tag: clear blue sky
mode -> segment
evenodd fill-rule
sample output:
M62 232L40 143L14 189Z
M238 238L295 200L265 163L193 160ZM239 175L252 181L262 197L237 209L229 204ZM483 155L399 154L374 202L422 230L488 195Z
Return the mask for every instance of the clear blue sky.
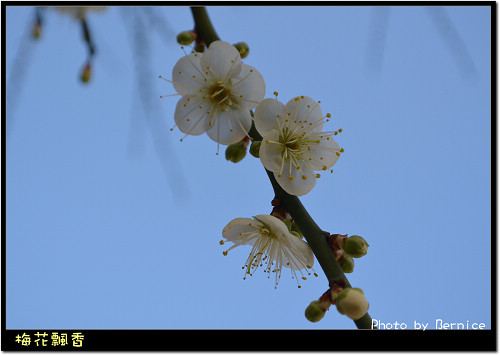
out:
M159 74L169 78L174 64L184 54L175 41L175 35L194 26L188 7L166 7L153 10L167 22L155 27L142 9L112 9L87 16L97 50L91 83L83 86L77 78L87 56L79 24L68 16L45 10L42 37L35 43L26 38L35 13L32 7L6 7L6 58L8 86L6 161L7 301L7 328L144 329L353 329L355 323L332 308L318 324L307 322L303 309L329 287L319 265L315 267L320 277L303 281L300 290L285 269L277 290L262 271L244 280L242 267L251 249L240 247L223 257L222 229L231 219L270 213L273 191L260 161L249 155L239 164L228 163L208 136L190 137L179 143L182 133L170 130L177 98L158 98L175 92L170 84L158 79ZM251 54L243 61L259 70L266 81L266 98L276 91L283 102L304 94L322 102L322 111L332 113L331 129L343 129L337 140L345 150L333 173L323 177L302 202L321 228L332 233L363 235L370 245L368 255L356 261L354 273L347 275L352 285L363 289L370 303L370 316L385 323L429 323L431 329L438 318L446 322L481 322L491 328L491 134L490 7L446 7L443 11L421 7L218 7L207 8L219 36L229 42L247 41ZM133 49L133 38L141 39L142 47Z

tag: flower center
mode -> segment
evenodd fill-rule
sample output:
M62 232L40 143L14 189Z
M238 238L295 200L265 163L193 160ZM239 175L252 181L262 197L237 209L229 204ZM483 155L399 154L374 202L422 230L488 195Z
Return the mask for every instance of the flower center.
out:
M300 149L300 145L299 141L294 141L296 142L286 143L285 144L286 148L290 150L295 150L295 151Z
M278 238L275 233L273 233L271 229L268 229L268 227L262 227L261 229L260 227L259 233L263 236L267 237L271 239L278 239Z
M289 129L285 127L280 135L279 141L282 146L282 157L287 158L291 156L301 161L303 146L309 141L301 137L295 136Z
M233 103L230 97L230 89L225 86L225 84L219 81L216 81L213 85L208 88L208 93L211 101L216 104L219 105L225 105L229 106L233 104Z

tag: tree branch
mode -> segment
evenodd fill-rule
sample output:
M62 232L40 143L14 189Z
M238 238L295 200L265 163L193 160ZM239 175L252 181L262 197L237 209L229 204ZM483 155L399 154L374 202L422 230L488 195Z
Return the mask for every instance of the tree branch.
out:
M213 27L205 7L191 7L193 17L195 24L195 30L198 36L203 40L207 47L211 44L210 43L219 39L218 35Z
M334 282L342 280L346 281L347 287L351 287L347 279L329 246L327 240L328 232L324 232L315 222L304 207L298 197L289 194L284 191L275 179L274 174L266 170L276 196L285 206L286 209L300 229L317 259L329 282ZM205 7L191 7L192 12L195 24L195 30L200 38L204 41L207 46L212 42L220 39L212 25ZM361 319L353 321L359 329L372 329L372 320L367 312ZM249 134L255 142L263 139L255 128L255 126L252 121L252 127Z

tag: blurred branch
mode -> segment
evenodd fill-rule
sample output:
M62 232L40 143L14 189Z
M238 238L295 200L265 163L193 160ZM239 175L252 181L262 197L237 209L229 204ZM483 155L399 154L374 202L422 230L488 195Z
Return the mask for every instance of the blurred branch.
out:
M82 29L84 40L87 46L89 60L92 58L95 53L95 47L92 40L87 22L85 17L82 17L80 21L82 26Z
M351 287L347 279L330 248L326 238L329 233L322 231L315 222L304 207L297 196L290 195L281 188L275 179L273 173L266 170L276 196L285 207L299 227L321 266L329 282L334 282L342 280L346 281L347 287ZM195 24L195 29L207 46L212 42L219 39L204 7L191 7ZM356 325L359 329L372 329L372 320L367 312L363 317L358 320L354 321ZM249 133L255 142L263 139L255 128L254 123Z
M157 31L161 39L168 43L172 42L168 39L175 38L175 32L173 28L169 24L165 18L163 17L161 12L155 11L150 7L141 7L143 12L148 19L149 24Z
M475 67L472 57L468 51L466 45L449 16L445 8L441 7L426 7L427 13L436 27L455 60L462 75L467 80L476 80L478 77L478 73Z
M14 114L17 107L18 99L21 93L26 71L28 69L31 56L32 49L36 40L33 34L33 26L41 26L42 21L41 12L41 8L35 8L34 21L30 21L19 41L19 46L13 61L6 87L6 137L9 137L13 128L14 122Z
M382 71L386 40L390 13L390 7L380 6L376 6L371 9L367 48L367 52L365 62L365 66L369 74L379 77Z
M189 197L189 189L174 150L168 138L169 129L166 125L165 120L161 119L155 103L151 100L154 97L152 88L153 82L153 78L158 78L152 73L151 66L150 44L146 26L148 19L143 18L144 14L139 11L135 8L123 8L124 24L129 33L130 44L134 53L134 71L136 75L137 91L137 95L141 104L145 123L150 133L153 140L153 145L157 156L160 162L169 186L174 197L178 202ZM131 127L129 135L129 153L138 146L131 144L135 138L135 144L140 139L138 135L145 125L140 123L140 117L132 115Z

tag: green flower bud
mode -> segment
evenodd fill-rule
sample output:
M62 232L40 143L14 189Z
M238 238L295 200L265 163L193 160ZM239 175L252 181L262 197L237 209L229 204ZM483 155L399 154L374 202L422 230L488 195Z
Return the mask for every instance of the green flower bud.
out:
M257 158L259 158L260 157L259 152L261 144L261 141L253 141L251 144L249 151L251 155Z
M333 304L335 304L337 297L339 293L337 292L331 291L330 295L331 301L332 299Z
M234 163L237 163L243 159L246 155L246 147L240 142L227 146L225 153L226 159L226 160L231 161Z
M365 315L369 308L369 304L364 295L363 291L358 288L346 288L340 292L337 296L336 301L336 305L337 309L340 313L345 315L354 320L359 319Z
M313 322L317 322L321 320L324 316L325 314L325 310L321 305L320 301L315 301L311 302L305 311L305 316L309 321Z
M81 73L80 78L83 83L87 83L90 81L91 77L91 67L90 63L87 63L83 69Z
M350 236L352 237L347 238L344 243L343 248L346 253L351 256L355 258L359 258L367 254L367 250L369 246L365 239L360 236L354 235Z
M348 255L344 255L344 256L343 260L339 262L340 265L344 273L352 273L354 269L354 261L352 257Z
M34 39L38 39L40 37L41 33L41 24L38 22L33 26L32 31L32 36Z
M233 44L240 53L241 58L244 58L248 56L249 52L249 45L244 42L240 42Z
M196 38L197 37L195 32L193 31L183 31L177 35L177 42L182 45L188 45L192 43Z

